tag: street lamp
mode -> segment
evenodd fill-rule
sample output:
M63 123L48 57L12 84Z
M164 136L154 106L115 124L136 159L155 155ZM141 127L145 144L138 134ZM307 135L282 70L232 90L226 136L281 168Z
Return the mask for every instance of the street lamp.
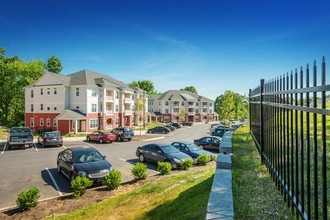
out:
M146 100L145 99L145 90L143 90L143 129L145 129L145 104Z

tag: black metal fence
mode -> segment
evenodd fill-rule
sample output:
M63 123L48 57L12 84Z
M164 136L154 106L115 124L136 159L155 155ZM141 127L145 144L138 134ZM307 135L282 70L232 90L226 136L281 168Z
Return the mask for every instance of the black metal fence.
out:
M270 173L288 205L296 214L298 218L307 219L328 219L328 214L330 210L329 186L330 164L329 165L330 151L330 108L329 104L330 98L330 84L326 84L326 66L324 57L323 56L321 71L319 75L315 61L311 71L308 64L304 72L302 66L300 71L291 72L270 80L266 81L262 79L259 86L250 91L249 97L250 101L250 127L252 136L261 155L262 163L266 165ZM321 78L317 77L321 74Z

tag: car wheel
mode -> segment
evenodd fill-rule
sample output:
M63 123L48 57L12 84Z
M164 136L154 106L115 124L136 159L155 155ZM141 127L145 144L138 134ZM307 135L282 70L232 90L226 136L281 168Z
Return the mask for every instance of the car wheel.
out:
M166 131L162 131L163 134L166 134Z
M30 143L29 148L32 148L33 146L33 144L31 144Z
M60 175L61 173L61 166L60 168L59 164L57 164L57 171Z
M120 137L119 135L117 139L120 143L122 140L121 135Z
M87 141L89 142L90 141L90 137L87 137Z
M129 138L128 141L131 141L131 138Z
M99 139L99 143L102 144L104 143L104 141L101 137L101 139Z
M140 154L139 157L139 161L143 163L145 160L145 158L143 154Z

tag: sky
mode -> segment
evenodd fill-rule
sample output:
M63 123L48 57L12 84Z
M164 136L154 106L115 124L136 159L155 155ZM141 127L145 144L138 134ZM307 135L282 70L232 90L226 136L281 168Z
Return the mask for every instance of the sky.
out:
M115 0L102 1L46 0L0 0L0 46L5 49L7 57L16 56L28 62L32 60L40 59L46 62L49 57L56 56L61 60L63 67L62 74L70 74L85 69L109 75L126 83L142 80L151 80L157 92L164 92L171 89L179 89L189 86L194 86L200 95L213 99L229 90L245 95L259 84L261 79L272 79L291 71L315 62L320 65L323 55L330 60L330 0L301 0L297 1L283 0L202 0Z

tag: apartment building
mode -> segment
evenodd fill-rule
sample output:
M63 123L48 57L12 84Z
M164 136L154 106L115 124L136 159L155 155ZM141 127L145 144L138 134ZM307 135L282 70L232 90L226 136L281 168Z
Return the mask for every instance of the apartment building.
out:
M25 88L25 125L31 127L32 131L45 130L57 130L63 133L78 132L90 132L101 129L108 130L115 127L126 126L130 126L138 122L138 116L134 106L136 100L143 97L147 100L144 91L136 87L132 88L123 82L106 75L87 70L83 70L67 75L57 74L48 72L43 75L37 82ZM147 109L147 103L144 108Z
M163 122L165 123L182 121L199 122L212 121L217 120L217 115L214 111L214 101L203 96L186 91L176 90L170 90L160 95L149 95L148 100L148 111L150 115L149 120L154 121Z

